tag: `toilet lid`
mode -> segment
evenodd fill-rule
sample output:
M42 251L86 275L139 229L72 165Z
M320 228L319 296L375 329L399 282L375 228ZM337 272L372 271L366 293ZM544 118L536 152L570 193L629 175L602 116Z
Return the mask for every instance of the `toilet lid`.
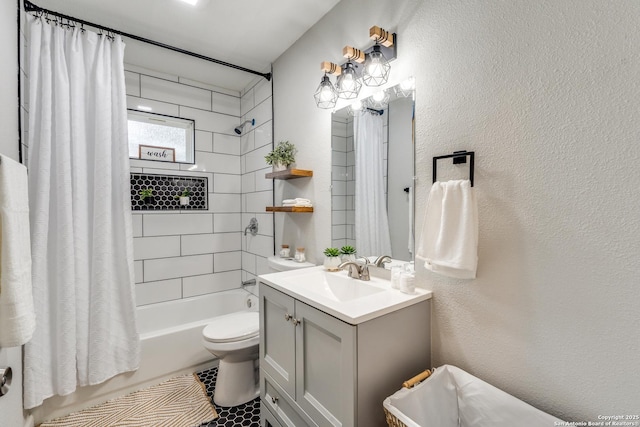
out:
M259 316L258 312L248 312L239 312L217 317L206 326L203 331L203 336L207 341L214 342L227 342L238 341L254 337L259 334Z

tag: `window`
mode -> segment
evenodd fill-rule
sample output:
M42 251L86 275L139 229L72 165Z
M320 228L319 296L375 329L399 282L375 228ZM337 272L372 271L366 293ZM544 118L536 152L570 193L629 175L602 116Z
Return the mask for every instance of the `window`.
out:
M157 150L166 149L173 152L176 156L166 157L166 160L156 159L162 161L172 161L178 163L194 163L194 121L192 120L133 110L128 110L128 126L129 154L130 158L140 159L141 146L151 147Z

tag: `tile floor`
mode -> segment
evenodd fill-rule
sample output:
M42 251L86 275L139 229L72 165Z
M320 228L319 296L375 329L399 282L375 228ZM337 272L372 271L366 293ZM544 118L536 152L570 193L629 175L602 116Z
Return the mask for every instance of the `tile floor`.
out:
M216 420L201 425L200 427L260 427L260 399L259 397L247 403L236 407L220 407L214 403L215 408L219 416ZM200 379L206 386L207 395L212 399L215 387L218 368L217 367L196 373Z

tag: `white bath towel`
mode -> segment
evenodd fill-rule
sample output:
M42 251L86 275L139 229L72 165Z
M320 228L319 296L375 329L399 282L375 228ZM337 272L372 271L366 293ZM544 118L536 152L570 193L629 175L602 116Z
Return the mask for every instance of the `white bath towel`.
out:
M478 234L478 223L477 206L474 191L468 179L444 182L435 182L431 188L430 194L425 212L419 246L416 257L424 261L425 268L445 276L463 279L471 279L476 277Z
M311 207L313 206L310 199L302 198L295 198L293 199L286 199L282 201L282 206L285 207Z
M305 203L301 202L299 203L283 203L283 207L311 207L314 205L311 203Z
M26 167L5 156L0 156L0 347L9 347L20 346L31 340L35 327L35 313L32 293L29 215L27 171Z

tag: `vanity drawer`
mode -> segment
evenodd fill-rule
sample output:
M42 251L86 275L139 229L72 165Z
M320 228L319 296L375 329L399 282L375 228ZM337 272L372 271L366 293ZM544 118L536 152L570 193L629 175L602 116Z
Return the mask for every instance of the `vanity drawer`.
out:
M318 427L309 418L302 415L294 408L295 403L291 402L287 395L281 389L267 374L262 373L262 385L261 389L264 393L261 397L261 404L264 405L271 414L282 427ZM268 417L262 417L267 419L268 422Z
M261 401L260 404L261 423L261 427L283 427L278 420L272 413L271 411L263 401Z

